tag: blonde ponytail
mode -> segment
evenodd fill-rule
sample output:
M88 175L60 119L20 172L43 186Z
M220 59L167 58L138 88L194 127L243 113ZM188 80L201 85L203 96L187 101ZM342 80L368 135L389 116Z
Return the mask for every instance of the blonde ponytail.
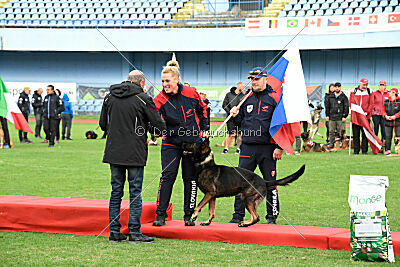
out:
M171 73L172 75L177 77L180 78L179 63L175 60L170 60L167 64L163 69L161 73L162 74L167 73Z

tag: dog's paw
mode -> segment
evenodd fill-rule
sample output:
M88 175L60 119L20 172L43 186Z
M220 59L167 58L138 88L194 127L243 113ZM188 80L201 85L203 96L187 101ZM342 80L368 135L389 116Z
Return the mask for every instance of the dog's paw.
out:
M250 224L246 224L242 222L238 224L238 227L248 227L249 225Z
M197 216L192 216L190 219L191 222L195 222L197 218Z
M211 224L211 222L204 222L199 224L202 226L207 226Z

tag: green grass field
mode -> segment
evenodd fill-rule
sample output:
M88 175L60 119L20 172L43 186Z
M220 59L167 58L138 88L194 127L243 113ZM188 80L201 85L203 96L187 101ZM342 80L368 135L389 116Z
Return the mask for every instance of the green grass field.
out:
M350 252L254 245L158 239L152 244L131 245L127 243L123 244L109 244L107 238L100 237L37 233L11 232L0 232L0 253L1 265L107 265L111 264L136 265L185 265L190 264L213 265L263 265L267 263L302 266L311 265L333 265L366 264L350 262ZM400 231L400 207L396 204L400 190L399 158L380 155L348 155L348 151L340 151L336 153L304 154L298 156L286 155L278 162L277 177L283 177L297 170L302 164L306 164L306 173L291 186L279 189L281 213L277 223L286 224L349 228L348 186L350 174L389 176L390 184L387 194L387 206L390 212L392 231ZM72 132L73 141L64 141L52 148L29 135L34 144L19 144L17 134L10 123L11 135L15 145L14 149L0 150L0 195L24 195L48 197L60 197L108 199L111 191L109 165L101 163L105 140L85 140L84 131L97 128L96 124L73 123ZM160 147L149 147L149 158L145 173L143 188L149 185L143 193L143 200L155 202L159 179L154 179L161 173L160 154ZM183 184L179 173L173 192L173 220L183 220ZM233 212L233 198L217 199L215 222L228 222ZM213 148L217 163L225 165L238 164L238 157L232 148L228 155L221 155L222 148L214 148L214 143L222 143L222 136L212 141ZM265 201L258 209L261 218L265 217ZM200 215L199 221L206 220L208 213L206 208ZM128 191L126 186L124 199L128 199ZM203 196L200 191L198 200ZM265 218L259 223L266 223ZM324 127L320 131L324 134Z

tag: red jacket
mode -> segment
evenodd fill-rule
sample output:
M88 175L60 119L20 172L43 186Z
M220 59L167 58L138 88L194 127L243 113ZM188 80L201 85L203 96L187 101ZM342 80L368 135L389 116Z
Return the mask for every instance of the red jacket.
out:
M387 92L383 92L383 94L381 91L377 90L370 94L372 110L372 115L382 115L382 109L384 101L389 98L389 96Z
M363 110L368 120L369 119L370 119L372 115L371 114L372 107L371 103L371 99L372 97L368 94L369 90L369 89L362 91L357 88L356 88L355 92L352 92L351 91L349 100L350 104L350 110L351 108L351 104L359 104Z

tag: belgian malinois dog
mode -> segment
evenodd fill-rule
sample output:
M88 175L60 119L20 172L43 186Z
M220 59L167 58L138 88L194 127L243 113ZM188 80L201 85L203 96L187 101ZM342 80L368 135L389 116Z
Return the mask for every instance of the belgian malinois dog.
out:
M304 173L305 164L296 172L282 179L274 181L266 181L256 174L246 169L215 164L213 154L209 144L209 139L207 138L202 142L191 144L183 143L182 148L185 154L189 154L195 164L195 169L197 182L200 189L205 195L196 208L191 218L192 223L196 220L202 208L209 202L209 217L207 222L201 223L201 225L210 225L215 215L215 206L216 198L234 196L240 193L244 204L251 216L251 219L238 224L239 227L246 227L257 223L260 219L256 211L257 207L265 197L268 188L278 186L276 185L284 186L298 179Z

